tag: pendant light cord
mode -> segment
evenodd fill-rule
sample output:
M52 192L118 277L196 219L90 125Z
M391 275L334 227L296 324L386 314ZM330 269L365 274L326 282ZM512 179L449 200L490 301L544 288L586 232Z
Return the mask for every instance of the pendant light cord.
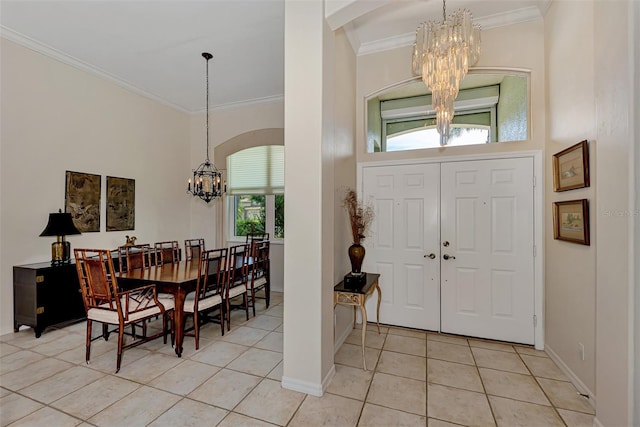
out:
M210 54L205 52L201 55L206 59L206 159L207 163L210 163L209 156L209 61L213 56Z

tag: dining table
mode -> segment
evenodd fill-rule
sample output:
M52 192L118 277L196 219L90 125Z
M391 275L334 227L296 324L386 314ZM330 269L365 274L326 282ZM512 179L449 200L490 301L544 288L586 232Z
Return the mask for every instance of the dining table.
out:
M198 275L198 266L199 262L196 258L195 260L183 260L177 263L170 263L143 268L134 269L117 274L118 285L125 289L130 289L151 284L155 284L157 292L164 293L168 293L173 295L175 304L174 312L175 326L175 352L180 358L183 351L184 329L184 302L187 294L196 290Z

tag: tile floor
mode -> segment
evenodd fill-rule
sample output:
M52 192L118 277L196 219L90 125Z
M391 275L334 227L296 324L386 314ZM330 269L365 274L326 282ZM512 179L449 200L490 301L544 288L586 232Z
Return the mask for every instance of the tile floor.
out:
M115 376L115 339L94 341L90 366L84 363L84 322L56 330L48 330L37 340L30 329L0 337L0 426L7 426L207 426L430 426L592 426L594 411L546 354L528 347L384 326L380 335L373 326L367 330L366 364L376 370L364 372L361 367L360 330L354 330L335 356L336 374L323 397L319 398L284 389L280 385L282 370L282 294L275 294L269 310L262 308L247 323L242 312L234 311L231 332L221 336L218 324L204 326L199 350L195 352L193 338L186 337L183 358L177 358L170 347L159 339L124 352L122 370Z

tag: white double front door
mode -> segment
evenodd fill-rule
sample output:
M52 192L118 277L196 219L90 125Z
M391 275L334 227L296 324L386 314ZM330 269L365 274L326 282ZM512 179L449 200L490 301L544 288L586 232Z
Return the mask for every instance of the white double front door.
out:
M364 167L362 177L364 197L371 197L375 205L376 215L371 239L365 242L367 251L364 270L381 273L382 304L380 310L380 321L387 324L530 344L534 344L534 249L533 158L528 158L504 159Z

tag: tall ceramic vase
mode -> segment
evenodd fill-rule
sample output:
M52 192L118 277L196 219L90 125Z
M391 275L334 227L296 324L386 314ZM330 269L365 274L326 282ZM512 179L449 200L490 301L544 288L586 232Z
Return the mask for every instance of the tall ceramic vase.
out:
M351 273L354 275L358 275L362 274L361 268L362 264L365 254L365 249L361 244L354 243L349 247L348 252L351 264Z

